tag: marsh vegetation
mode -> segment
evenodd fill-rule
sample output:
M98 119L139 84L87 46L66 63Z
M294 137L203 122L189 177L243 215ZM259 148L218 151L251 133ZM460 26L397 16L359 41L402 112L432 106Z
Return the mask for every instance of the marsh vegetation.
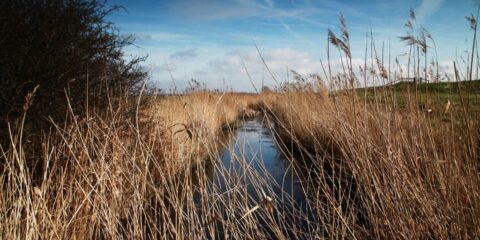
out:
M344 61L344 73L329 72L330 58L323 62L325 72L305 77L292 71L294 81L255 93L221 92L198 88L183 93L158 94L148 89L136 60L130 63L110 61L102 71L123 69L123 74L111 76L123 79L118 86L112 81L102 82L104 75L81 74L85 81L98 77L99 92L91 92L95 97L71 102L68 90L58 118L42 117L42 129L35 128L37 116L47 110L43 102L36 102L43 85L30 84L25 90L22 103L14 106L16 118L3 117L0 151L1 188L0 205L0 239L163 239L305 239L328 238L367 239L371 238L416 239L474 239L480 237L480 176L479 83L473 77L480 67L473 57L469 69L456 69L451 79L441 79L437 64L428 64L422 59L435 43L426 30L415 32L415 14L412 10L406 26L413 33L401 38L410 49L407 72L393 72L376 51L374 36L369 37L365 54L371 57L359 74L353 67L347 24L344 17L340 16L340 36L329 30L329 51L338 51ZM411 77L428 79L429 83L409 83L387 84ZM0 71L0 81L14 79ZM477 18L471 18L471 26L476 34ZM31 105L35 107L35 118L29 118ZM475 43L471 53L479 55ZM116 92L106 90L116 86Z

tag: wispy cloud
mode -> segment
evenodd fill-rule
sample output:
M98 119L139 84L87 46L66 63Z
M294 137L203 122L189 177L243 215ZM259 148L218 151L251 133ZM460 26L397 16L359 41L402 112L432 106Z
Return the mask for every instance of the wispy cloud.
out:
M275 3L271 0L262 0L261 2L253 0L211 0L205 1L183 0L172 2L169 6L172 12L186 18L209 21L220 20L242 19L256 17L268 19L281 18L291 18L303 21L312 22L305 17L315 13L316 9L312 7L292 7L288 9L283 9L275 8Z
M265 0L265 1L268 6L268 7L273 8L274 7L274 3L273 0Z
M195 48L191 48L193 49L182 50L184 51L178 51L170 55L170 59L179 60L185 61L190 60L198 56L197 49Z
M305 37L299 34L295 31L287 24L282 21L281 23L282 25L289 34L296 39L311 46L313 46L315 45L312 41Z
M421 22L426 21L429 17L433 15L440 9L444 2L444 0L422 0L421 4L420 5L416 10L417 16L418 21Z
M197 1L187 0L177 0L168 5L171 12L184 18L194 19L199 20L216 20L236 18L241 18L254 16L259 14L259 10L245 5L238 2L227 1L217 0Z
M286 80L287 74L287 70L295 70L302 74L307 74L319 72L321 66L309 52L302 51L288 48L275 48L263 51L262 55L268 67L276 77L278 81L282 81ZM237 80L236 82L242 82L242 79L247 81L243 66L244 63L255 82L259 82L264 72L264 65L256 50L252 50L247 52L231 52L222 57L213 60L208 63L211 72L222 75L224 75ZM273 85L274 81L267 77L265 83ZM239 85L233 87L241 87Z
M136 40L141 41L171 41L186 40L191 38L190 36L173 32L165 31L160 31L156 30L158 31L133 31L129 34L126 35L132 35Z
M337 29L339 11L345 15L349 30L355 69L363 62L365 45L370 49L369 38L366 33L372 31L379 55L385 45L385 56L390 54L394 57L408 50L396 37L404 33L403 25L410 7L416 8L418 21L428 29L435 38L440 62L455 56L457 49L461 52L467 44L464 39L471 36L471 32L467 31L463 17L473 11L470 1L420 0L399 1L395 2L375 0L353 1L324 0L318 1L304 0L210 0L141 1L109 0L127 6L129 12L111 20L118 23L122 31L133 35L138 41L134 47L127 48L130 55L149 56L146 63L151 68L152 78L160 83L162 87L170 88L172 75L180 88L181 82L187 82L192 78L207 82L211 87L223 86L223 79L236 90L252 90L250 82L245 74L243 63L247 66L248 70L255 82L260 82L264 76L267 84L269 77L254 45L258 46L266 62L279 81L286 80L288 68L304 74L323 72L318 59L326 60L327 28ZM336 51L331 51L331 60L332 72L344 71ZM429 51L428 58L432 57L433 53Z

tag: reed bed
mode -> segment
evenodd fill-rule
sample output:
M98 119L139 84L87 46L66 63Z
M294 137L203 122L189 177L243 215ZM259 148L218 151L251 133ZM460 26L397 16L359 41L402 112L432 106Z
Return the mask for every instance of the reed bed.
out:
M36 239L40 238L71 239L125 238L130 239L174 238L178 239L201 238L207 234L206 221L212 215L200 215L193 201L193 175L190 170L210 156L214 157L218 149L216 133L223 127L234 123L236 118L248 113L254 98L246 94L243 98L229 94L198 93L187 96L174 96L155 100L151 107L143 110L134 118L128 118L121 114L126 109L111 109L110 114L90 114L86 116L75 116L71 111L68 122L62 126L52 123L55 129L42 137L41 150L32 154L29 148L29 142L24 139L22 122L11 128L10 146L1 146L2 170L0 184L2 188L1 202L0 237L4 239ZM215 206L217 210L227 206L237 209L239 202L235 205L226 204L210 194L210 202L204 202L204 208ZM41 176L35 177L28 163L34 155L42 166ZM158 117L160 111L176 118L165 119ZM196 112L189 110L189 106L194 106ZM184 128L175 128L180 124Z
M408 89L402 93L401 105L395 91L383 87L359 90L356 81L361 78L354 73L345 18L340 17L341 38L329 31L329 41L339 49L345 60L345 72L337 75L324 72L325 77L314 76L309 79L296 74L296 85L256 94L218 93L203 91L165 96L149 96L151 105L138 106L134 117L125 116L126 108L121 105L104 112L91 112L81 117L70 111L64 124L51 123L53 127L40 136L40 141L31 141L25 136L22 118L9 128L9 144L0 146L1 160L0 239L308 239L331 238L364 239L467 239L480 237L480 220L479 129L478 120L466 101L473 93L457 92L454 104L444 103L430 106L423 104L416 89ZM279 147L291 162L292 168L303 167L308 172L301 190L307 197L307 206L298 206L288 193L275 194L274 188L283 185L269 179L266 168L251 168L246 152L236 153L226 139L235 132L235 125L242 117L255 115L260 114L274 133ZM372 36L370 50L373 61L363 70L365 83L368 79L386 82L410 73L395 74L387 71L382 59L377 57ZM241 171L234 172L219 162L219 152L229 148L233 163L242 166ZM410 35L412 52L426 51L427 40ZM416 67L415 77L419 77L420 55L411 56ZM31 169L32 158L38 164L39 174ZM327 88L322 82L331 83ZM26 105L24 115L29 113Z
M412 9L407 25L407 36L399 39L407 42L410 52L407 67L415 66L405 72L399 68L391 72L386 69L395 69L383 61L383 48L377 51L373 35L368 38L364 64L357 73L353 68L348 30L344 16L340 16L340 36L329 30L330 45L337 49L343 59L343 72L335 74L325 70L331 68L329 62L324 65L324 75L302 76L294 72L294 83L280 89L279 93L268 92L261 95L263 108L273 121L279 144L286 152L296 153L296 160L313 169L317 185L316 196L311 203L324 221L327 236L335 238L428 239L475 239L480 237L479 219L480 209L479 141L480 137L476 89L464 88L476 84L471 78L463 79L457 74L462 71L455 66L454 81L447 84L457 87L455 92L443 93L438 89L447 83L439 83L438 64L422 65L421 56L425 56L433 39L425 28L416 32L415 13ZM411 83L403 90L388 87L386 83L397 82L408 76L418 79L422 76L434 83L425 84ZM378 83L379 87L359 88L362 81L366 87L368 81ZM479 69L468 68L466 72L471 73Z
M143 121L148 124L157 128L161 128L162 134L161 138L169 141L168 151L162 150L163 154L169 154L168 159L177 159L173 162L169 162L165 167L178 171L189 165L188 160L201 161L208 157L210 151L209 145L214 144L223 131L233 129L237 121L242 117L255 115L258 102L258 98L252 94L212 93L206 91L190 93L185 95L176 95L164 97L160 97L154 100L153 106L142 113L145 117Z
M21 129L12 129L11 148L2 147L2 157L6 164L2 170L1 235L5 239L66 238L77 239L94 238L166 238L175 239L230 238L239 239L264 238L270 239L311 238L474 238L478 236L479 182L477 157L478 139L471 145L464 143L468 132L457 131L458 126L450 123L434 124L430 115L402 111L392 112L369 105L358 104L358 115L352 115L350 99L316 91L281 93L266 93L260 96L247 96L240 102L241 97L211 94L165 97L143 112L139 121L122 118L115 114L104 116L92 115L88 118L72 118L69 123L44 136L41 152L43 175L35 181L27 165L28 144L22 140ZM276 133L278 144L293 161L311 170L306 182L313 182L302 189L308 197L308 207L313 212L304 212L287 193L276 195L265 171L251 168L245 154L233 155L232 159L243 167L241 172L235 173L215 161L223 148L232 149L221 136L235 131L231 125L246 109L261 106L269 125ZM230 114L221 111L222 107L230 108ZM188 105L195 106L196 112L188 110ZM212 171L220 173L209 179ZM215 181L224 183L221 188ZM213 118L219 121L212 125Z
M480 179L478 172L478 142L476 132L466 132L459 126L449 123L439 123L426 113L419 115L415 112L395 111L387 111L371 106L359 105L355 116L349 99L326 97L316 93L293 92L267 98L267 107L276 123L275 129L283 147L291 152L300 152L298 159L316 171L317 195L323 196L312 200L318 212L331 218L327 223L330 228L329 236L333 237L340 236L350 238L389 238L414 239L477 238L480 233L479 223ZM273 97L276 101L268 102Z

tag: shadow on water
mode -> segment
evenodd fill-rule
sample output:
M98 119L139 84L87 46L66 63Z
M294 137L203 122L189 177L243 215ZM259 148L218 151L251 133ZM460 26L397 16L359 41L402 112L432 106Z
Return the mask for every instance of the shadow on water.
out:
M206 178L205 189L215 189L212 193L220 195L228 194L232 191L241 191L243 199L249 199L247 205L252 206L261 202L267 196L273 199L274 211L272 211L272 218L268 220L262 217L256 218L257 223L267 235L274 237L275 235L269 221L273 221L282 226L282 234L286 236L292 236L293 231L297 232L309 232L313 229L318 229L315 213L310 208L308 199L310 192L314 192L310 183L307 170L296 165L294 161L287 159L278 147L276 143L271 129L266 126L264 119L258 117L242 121L237 129L222 140L224 148L220 149L218 157L206 164L204 171ZM221 239L224 235L224 225L218 225L213 235ZM202 203L201 193L196 193L194 200L199 209L207 203Z

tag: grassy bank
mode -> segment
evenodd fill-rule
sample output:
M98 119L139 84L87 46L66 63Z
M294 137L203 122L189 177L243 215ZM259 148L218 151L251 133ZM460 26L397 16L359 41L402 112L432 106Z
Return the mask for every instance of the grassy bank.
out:
M361 101L371 104L377 104L409 111L418 106L421 111L429 111L444 115L452 111L454 116L462 116L464 111L469 114L472 119L479 119L480 111L480 80L474 80L472 81L451 82L423 83L415 84L411 82L402 82L391 85L385 86L366 88L358 88L357 93ZM444 120L448 120L446 117Z

